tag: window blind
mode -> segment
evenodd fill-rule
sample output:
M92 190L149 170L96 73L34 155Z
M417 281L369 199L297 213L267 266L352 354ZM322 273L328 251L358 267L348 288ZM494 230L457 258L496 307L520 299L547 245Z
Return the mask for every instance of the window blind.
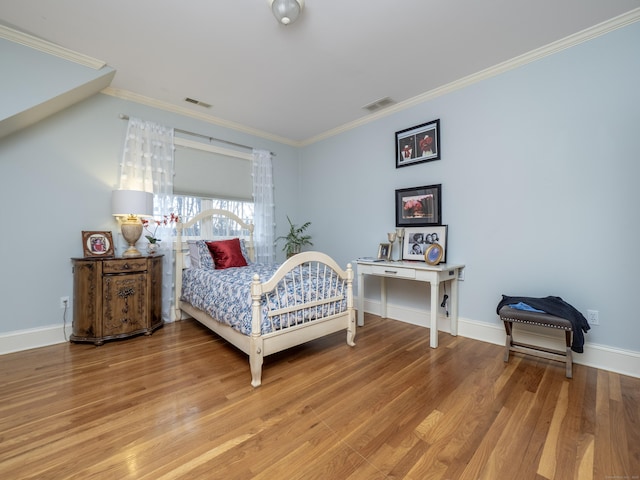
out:
M250 154L240 158L202 149L183 146L176 137L175 161L174 193L178 194L214 198L222 198L252 201L252 189L251 162L246 159L251 158Z

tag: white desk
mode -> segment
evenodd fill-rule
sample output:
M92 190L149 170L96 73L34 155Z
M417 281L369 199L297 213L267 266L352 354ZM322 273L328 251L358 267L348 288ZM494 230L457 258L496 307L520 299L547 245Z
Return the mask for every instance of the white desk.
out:
M364 275L373 275L381 277L381 317L386 319L387 311L386 278L399 278L430 283L431 287L430 324L430 345L433 349L438 347L437 315L440 298L439 285L443 282L449 281L451 286L449 299L450 309L451 334L456 336L458 324L458 273L465 265L453 264L443 264L432 266L423 262L412 261L378 262L357 260L358 288L358 307L357 319L359 327L364 325Z

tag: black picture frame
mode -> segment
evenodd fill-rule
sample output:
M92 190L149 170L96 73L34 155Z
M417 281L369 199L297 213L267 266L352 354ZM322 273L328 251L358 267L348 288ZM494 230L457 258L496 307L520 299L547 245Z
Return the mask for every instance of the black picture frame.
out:
M426 261L425 254L429 247L435 243L439 244L442 248L442 256L438 259L438 263L446 263L447 249L447 243L448 225L441 225L437 226L430 226L406 228L402 248L402 260Z
M398 131L395 134L396 158L396 168L404 167L417 164L441 159L440 128L440 118L433 121Z
M404 227L438 225L442 223L441 213L442 209L441 204L441 184L399 189L395 190L396 227Z

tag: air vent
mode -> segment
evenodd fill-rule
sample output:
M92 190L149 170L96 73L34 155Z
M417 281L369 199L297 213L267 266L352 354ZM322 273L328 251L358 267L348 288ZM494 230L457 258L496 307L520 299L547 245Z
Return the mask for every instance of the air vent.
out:
M370 112L374 112L378 110L386 107L395 103L392 99L388 97L383 98L375 101L369 104L362 107L362 108L367 110Z
M206 108L210 108L213 106L209 104L198 100L187 97L187 98L183 99L187 102L190 103Z

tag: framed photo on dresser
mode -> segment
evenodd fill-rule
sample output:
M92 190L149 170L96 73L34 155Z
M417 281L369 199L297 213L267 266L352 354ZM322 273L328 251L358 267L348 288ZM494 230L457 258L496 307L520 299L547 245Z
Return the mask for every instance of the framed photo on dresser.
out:
M82 231L83 253L84 257L114 257L114 248L112 236L112 233L108 231Z

